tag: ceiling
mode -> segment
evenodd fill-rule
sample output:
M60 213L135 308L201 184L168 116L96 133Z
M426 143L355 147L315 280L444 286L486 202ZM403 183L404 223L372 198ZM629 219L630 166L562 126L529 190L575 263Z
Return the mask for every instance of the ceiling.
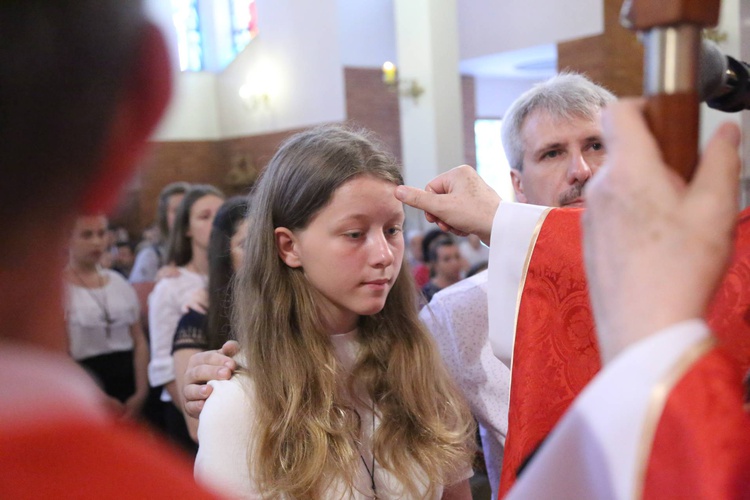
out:
M469 59L465 59L460 62L461 73L486 78L531 79L546 79L556 74L557 56L556 44L547 44L527 48L488 55Z

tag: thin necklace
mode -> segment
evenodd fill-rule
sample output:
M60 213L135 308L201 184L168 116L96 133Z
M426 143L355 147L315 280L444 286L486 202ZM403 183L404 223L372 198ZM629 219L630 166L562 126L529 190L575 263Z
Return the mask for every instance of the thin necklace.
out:
M105 324L105 334L108 339L111 335L111 327L114 322L109 313L107 299L106 288L105 290L103 279L98 267L96 269L97 278L102 295L102 299L100 300L97 295L87 284L84 280L81 275L77 273L71 265L70 270L76 276L82 285L83 287L102 311L103 315L102 320Z
M368 467L367 463L360 450L360 457L365 468L368 474L371 479L371 487L373 494L373 498L377 500L377 493L375 481L374 477L375 475L375 459L374 450L372 450L372 468ZM375 418L374 403L373 401L372 410L372 433L370 437L370 441L372 441L374 437L375 427Z

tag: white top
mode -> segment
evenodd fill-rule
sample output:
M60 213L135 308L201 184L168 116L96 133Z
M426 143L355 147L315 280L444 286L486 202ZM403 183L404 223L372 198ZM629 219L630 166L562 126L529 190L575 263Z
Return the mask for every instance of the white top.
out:
M79 360L107 353L133 350L133 342L129 327L139 320L140 311L137 296L133 288L119 273L105 269L100 271L109 281L101 288L85 288L66 282L66 321L69 340L69 352L74 359ZM105 309L113 322L109 328L109 336L107 336Z
M484 271L444 289L437 293L426 307L421 310L420 317L434 337L446 366L466 399L473 414L480 424L485 460L494 498L498 490L503 451L508 424L509 384L510 373L507 366L494 356L489 341L488 301L487 297L488 271Z
M600 371L579 395L510 491L508 499L548 498L586 500L612 499L627 500L640 497L641 493L634 491L639 461L638 454L652 392L667 376L680 359L687 351L708 338L710 330L702 320L692 320L673 325L631 346L620 354Z
M148 245L139 251L135 259L129 278L130 283L151 282L156 281L156 275L162 263L162 260L153 245Z
M261 498L248 470L247 453L248 444L254 431L253 384L247 375L239 374L228 380L210 381L213 390L202 411L198 431L199 448L195 463L195 476L197 480L220 494L233 498ZM333 482L332 491L327 491L321 498L346 498L359 499L372 498L371 479L363 464L355 481L355 491L350 494L342 481ZM353 365L357 352L356 331L345 334L331 336L339 360L346 370ZM376 462L375 471L375 481L379 498L406 498L395 478ZM359 412L364 423L362 427L365 446L361 451L368 467L372 468L372 457L369 445L372 427L366 424L372 420L372 411L359 408ZM461 480L471 476L470 467ZM442 497L441 488L434 498ZM377 417L374 423L376 428L379 424Z
M182 307L186 304L194 290L206 286L206 277L188 270L183 267L179 267L179 276L161 279L156 285L149 297L149 325L151 357L148 368L148 373L150 385L156 387L169 383L175 379L173 361L171 353L174 335L179 321L183 314ZM168 392L164 390L161 397L162 401L171 401Z

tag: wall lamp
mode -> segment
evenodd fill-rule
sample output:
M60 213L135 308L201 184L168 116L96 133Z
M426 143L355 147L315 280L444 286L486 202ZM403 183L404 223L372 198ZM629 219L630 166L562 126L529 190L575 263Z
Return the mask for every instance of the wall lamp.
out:
M398 78L396 66L390 61L386 61L382 67L382 77L383 81L391 91L395 92L402 97L411 97L417 104L419 98L426 90L419 84L416 79L405 80L401 80Z
M270 95L266 92L258 92L253 90L250 85L246 84L239 89L239 95L243 103L248 111L257 111L263 108L270 107Z

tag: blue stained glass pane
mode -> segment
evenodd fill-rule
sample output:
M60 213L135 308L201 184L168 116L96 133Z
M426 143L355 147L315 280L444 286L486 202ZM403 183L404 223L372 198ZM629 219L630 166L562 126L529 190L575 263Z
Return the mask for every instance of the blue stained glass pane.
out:
M243 50L257 33L257 18L255 6L255 0L229 0L232 25L232 32L231 34L233 49L236 55Z
M202 36L197 4L197 0L172 0L173 22L177 33L178 51L181 71L201 71L203 68L203 57Z

